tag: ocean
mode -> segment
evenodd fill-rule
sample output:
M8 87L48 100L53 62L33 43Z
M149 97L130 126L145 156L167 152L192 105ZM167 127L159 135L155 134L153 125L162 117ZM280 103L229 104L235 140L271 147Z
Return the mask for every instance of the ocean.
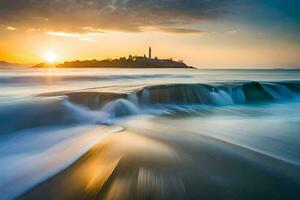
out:
M169 166L163 169L170 172L152 171L148 168L139 168L140 172L149 179L157 177L151 187L162 197L171 198L176 190L178 199L198 199L198 197L215 197L216 193L230 199L249 197L257 199L264 199L260 195L265 194L266 199L295 199L299 198L300 169L300 70L254 70L218 70L174 69L47 69L16 68L12 69L0 69L0 199L13 199L67 168L86 153L92 146L110 135L119 134L126 130L144 133L150 137L160 138L165 148L162 152L166 154L168 159L180 161L182 169L173 171L176 167ZM201 155L200 145L214 148L208 155ZM235 160L234 168L226 162L216 161L221 158L225 160ZM188 145L181 151L172 146L174 142L179 142L178 146ZM149 185L137 191L149 191ZM206 159L208 166L204 167L201 159ZM163 165L163 158L155 165ZM194 173L187 173L185 169L191 169ZM224 167L213 165L221 163ZM221 192L214 193L211 188ZM197 184L201 185L203 190L199 189ZM243 192L246 187L249 192Z

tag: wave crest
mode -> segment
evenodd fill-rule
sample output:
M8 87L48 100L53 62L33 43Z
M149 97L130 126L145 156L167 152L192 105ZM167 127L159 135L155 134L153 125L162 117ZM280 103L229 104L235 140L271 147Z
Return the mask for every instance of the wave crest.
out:
M91 91L77 92L68 92L62 94L69 97L69 100L74 103L88 107L91 109L101 109L107 104L108 104L119 99L123 99L133 103L137 106L154 105L158 104L169 105L197 105L201 104L208 105L215 105L220 106L247 103L269 102L276 100L292 99L300 95L300 83L296 82L261 83L259 82L247 82L245 83L227 83L220 85L196 84L177 84L161 85L147 86L135 91L128 93L98 92Z

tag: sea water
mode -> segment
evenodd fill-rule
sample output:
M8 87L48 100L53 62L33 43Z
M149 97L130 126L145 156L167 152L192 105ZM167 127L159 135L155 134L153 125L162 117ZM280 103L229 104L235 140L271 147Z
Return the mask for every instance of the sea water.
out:
M207 70L185 69L47 69L17 68L15 69L0 69L0 198L8 199L14 198L31 187L64 169L77 159L96 142L108 135L127 127L144 129L154 127L159 125L214 138L235 146L264 155L291 165L300 166L300 70ZM142 123L130 123L139 119Z

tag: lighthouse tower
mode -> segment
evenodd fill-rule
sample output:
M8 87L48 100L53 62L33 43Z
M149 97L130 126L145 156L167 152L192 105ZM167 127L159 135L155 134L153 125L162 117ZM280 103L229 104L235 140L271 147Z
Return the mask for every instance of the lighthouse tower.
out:
M152 50L150 45L149 50L149 57L147 58L152 59Z

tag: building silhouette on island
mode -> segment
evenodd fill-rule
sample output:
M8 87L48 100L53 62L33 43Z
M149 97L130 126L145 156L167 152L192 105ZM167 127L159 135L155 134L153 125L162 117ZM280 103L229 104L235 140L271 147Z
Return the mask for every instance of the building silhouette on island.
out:
M111 59L109 58L101 60L95 60L97 59L89 60L83 60L69 61L62 63L58 63L56 64L56 68L193 68L193 67L186 65L182 60L176 61L175 62L172 58L168 59L160 59L156 57L153 60L152 55L152 49L150 45L147 58L146 55L142 56L135 56L129 55L128 58L124 57L121 57L117 59ZM35 67L41 68L45 67L49 67L49 64L45 63L41 63L34 66Z
M149 50L149 55L148 53L149 57L147 58L152 59L152 50L150 45Z

